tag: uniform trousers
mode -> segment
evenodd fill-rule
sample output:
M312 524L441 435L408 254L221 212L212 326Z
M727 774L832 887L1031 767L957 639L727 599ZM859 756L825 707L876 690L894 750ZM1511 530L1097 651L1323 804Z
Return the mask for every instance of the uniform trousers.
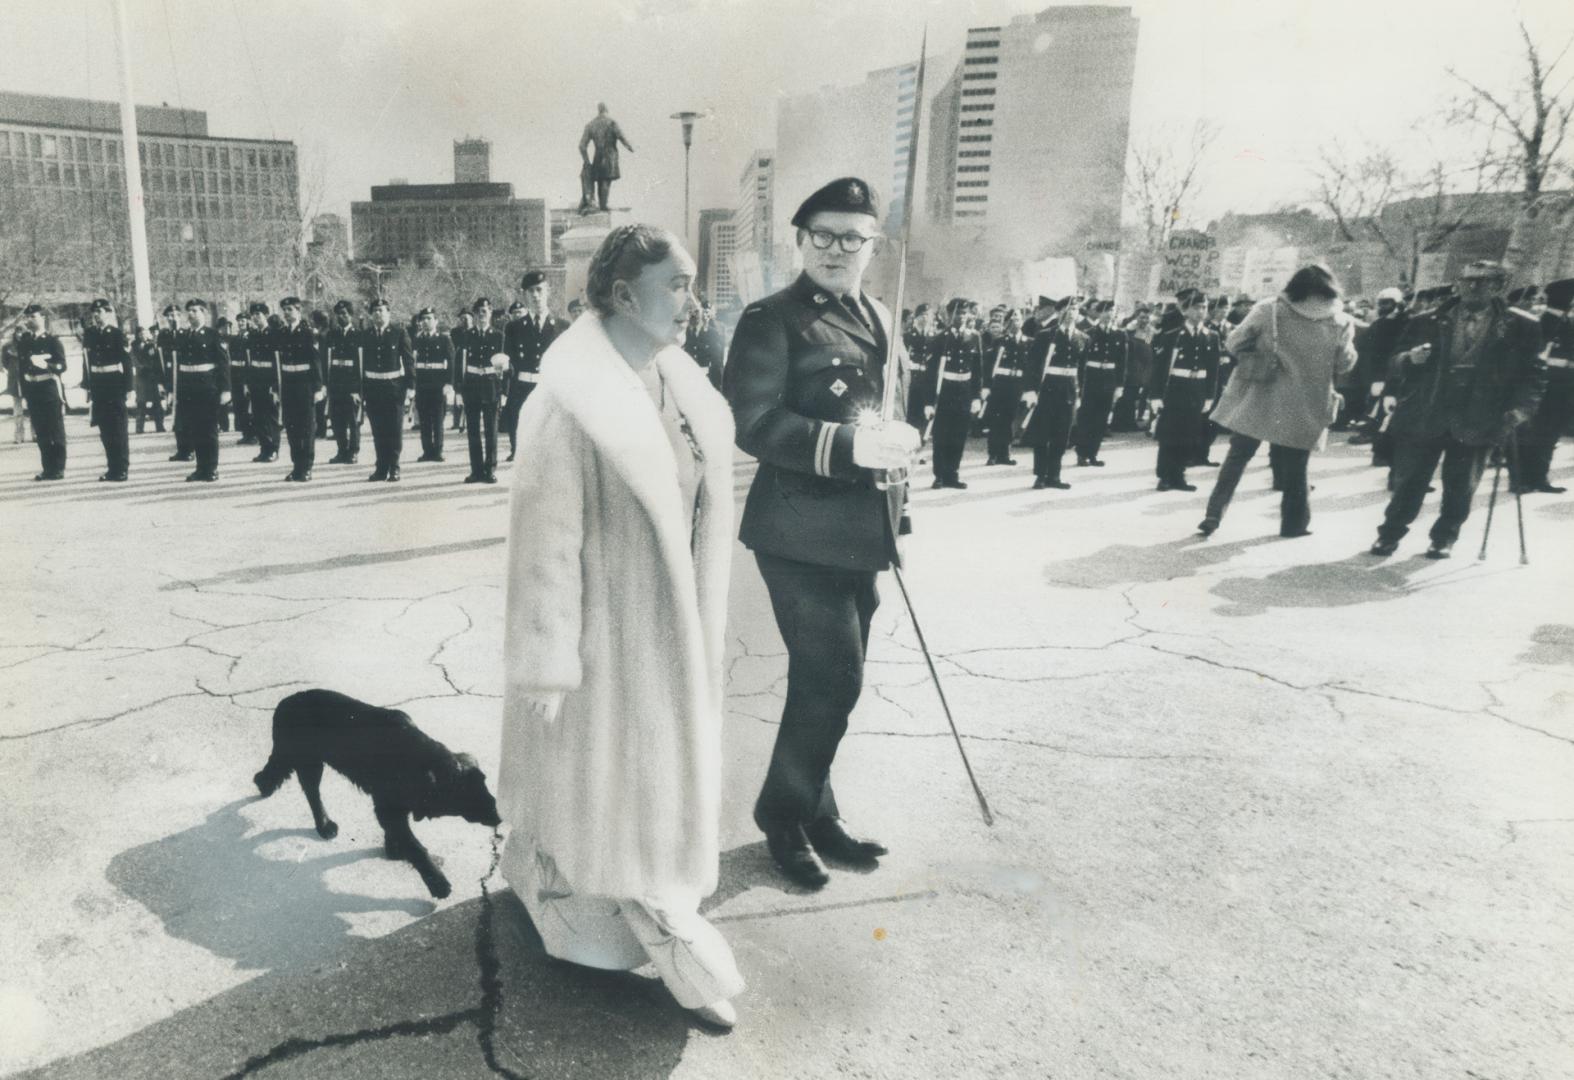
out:
M1020 381L1014 378L1002 377L994 381L984 412L984 421L988 430L987 435L988 456L992 460L1002 461L1008 459L1016 413L1021 397Z
M1520 465L1523 485L1548 484L1552 459L1558 441L1574 417L1574 380L1551 379L1536 412L1530 421L1519 429Z
M260 453L266 455L276 454L280 444L280 424L276 394L273 386L253 386L249 395L252 415L252 428L258 442Z
M90 403L92 421L98 430L105 453L108 473L115 475L124 475L129 467L128 416L125 401L126 396L122 393L94 394Z
M35 441L39 448L42 471L51 474L63 473L66 465L67 447L64 419L64 407L57 382L53 380L44 382L23 382L23 391L32 420Z
M330 418L337 448L337 456L343 460L359 455L361 436L361 396L348 389L329 391Z
M182 411L181 404L186 398L186 394L180 388L177 380L173 397L173 415L171 421L171 426L175 439L177 454L189 458L195 453L190 426Z
M196 471L206 474L217 474L219 458L218 422L219 418L219 390L210 387L181 388L176 407L177 420L184 418L188 442L195 457Z
M1188 406L1165 407L1159 414L1155 427L1155 434L1159 445L1156 467L1158 480L1178 484L1185 483L1185 468L1196 462L1211 423L1198 405Z
M399 467L402 450L403 413L405 392L401 384L390 380L380 382L369 380L365 388L365 403L376 455L376 470L386 471Z
M314 389L309 382L297 383L286 383L283 390L283 421L288 440L291 460L294 471L301 474L314 467L316 427Z
M423 457L440 457L443 451L446 405L443 385L417 388L415 406L419 424Z
M248 390L244 380L236 379L232 381L232 396L231 407L233 411L235 420L235 428L241 435L243 439L252 437L252 421Z
M1080 406L1077 412L1073 436L1078 460L1096 459L1107 431L1109 418L1114 402L1114 387L1094 387L1086 389Z
M1434 544L1453 544L1457 539L1461 528L1470 513L1473 497L1480 482L1489 450L1486 446L1469 445L1446 435L1419 440L1395 437L1393 463L1393 491L1378 533L1381 540L1398 541L1420 513L1431 478L1442 460L1442 493L1440 515L1429 532Z
M515 452L518 419L520 411L529 394L534 388L534 384L520 381L516 377L501 411L500 428L507 434L510 454Z
M11 394L13 426L13 442L19 444L27 441L27 425L25 401L21 391Z
M497 427L498 409L496 399L490 393L467 392L464 396L464 406L467 429L471 474L479 476L495 472L497 460Z
M1285 536L1298 535L1307 529L1310 519L1308 478L1307 474L1310 451L1270 444L1269 454L1276 489L1282 492L1280 507L1280 533ZM1261 440L1240 434L1232 434L1228 451L1207 504L1206 517L1218 522L1224 516L1246 467L1261 445Z
M874 572L816 565L757 552L755 558L767 587L777 625L788 653L788 677L785 704L769 767L754 809L755 822L764 830L840 816L830 781L830 768L862 689L865 656L871 621L879 602Z
M964 453L971 420L969 406L971 399L966 389L953 391L948 389L941 392L937 405L932 434L933 446L933 470L935 478L940 481L955 482L959 480L959 466Z
M1052 481L1060 481L1062 459L1070 441L1075 407L1074 402L1061 396L1049 397L1041 396L1033 416L1035 431L1029 438L1034 448L1034 471L1037 478Z

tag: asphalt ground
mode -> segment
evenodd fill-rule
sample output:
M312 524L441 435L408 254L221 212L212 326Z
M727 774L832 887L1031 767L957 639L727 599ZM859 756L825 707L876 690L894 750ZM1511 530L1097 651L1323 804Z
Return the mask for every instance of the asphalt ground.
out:
M35 448L0 443L0 1073L45 1077L1282 1077L1549 1078L1574 1076L1574 495L1525 497L1529 566L1519 565L1513 499L1500 497L1488 559L1479 562L1480 508L1450 562L1421 559L1434 502L1395 558L1365 555L1384 504L1383 473L1342 442L1313 458L1313 536L1281 541L1265 461L1254 464L1218 534L1195 537L1212 470L1192 470L1199 493L1155 493L1151 441L1120 435L1098 469L1065 468L1071 491L1032 492L1027 467L985 468L975 441L963 469L968 491L915 491L907 582L996 824L983 824L894 582L882 577L867 684L834 771L844 813L893 851L873 873L834 868L830 886L808 894L777 878L748 816L780 715L785 659L752 558L737 550L731 608L721 887L704 908L731 941L748 984L731 1035L700 1029L649 972L602 974L551 961L493 865L490 831L449 819L416 824L456 888L434 903L410 867L383 859L369 801L330 772L323 794L340 836L318 840L296 782L259 801L250 778L268 754L270 709L291 690L322 685L409 710L425 730L497 773L505 486L462 485L464 446L453 432L445 465L407 463L401 484L368 484L363 466L320 466L310 485L284 484L287 463L258 465L225 434L219 483L185 484L168 436L133 435L130 482L97 483L103 456L83 417L71 417L67 480L35 485ZM1571 479L1566 447L1553 478Z

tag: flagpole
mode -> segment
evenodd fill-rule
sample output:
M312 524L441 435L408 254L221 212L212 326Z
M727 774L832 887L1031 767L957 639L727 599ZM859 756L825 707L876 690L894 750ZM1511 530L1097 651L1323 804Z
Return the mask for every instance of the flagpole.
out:
M137 323L139 327L153 327L153 306L148 258L144 197L141 178L128 29L124 0L110 0L114 9L121 90L120 103L123 159Z

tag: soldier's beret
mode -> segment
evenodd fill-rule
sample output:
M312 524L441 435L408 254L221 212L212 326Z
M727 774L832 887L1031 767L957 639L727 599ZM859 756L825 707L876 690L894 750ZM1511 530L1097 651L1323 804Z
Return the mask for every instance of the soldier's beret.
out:
M524 304L519 301L513 301L510 305L508 310L509 314L522 314L526 310Z
M369 310L388 309L392 306L386 297L380 297L373 300L370 306Z
M1511 290L1506 297L1508 304L1517 306L1526 303L1533 303L1540 291L1536 285L1528 285Z
M298 307L303 307L302 302L298 296L286 296L280 300L280 309L293 306Z
M954 298L947 304L947 310L949 314L954 315L960 311L964 312L968 310L972 302L963 298Z
M879 214L877 198L868 184L857 177L844 177L832 181L810 195L799 207L791 220L791 225L798 228L806 227L811 217L818 212L840 212L864 214L877 218Z
M342 313L354 314L354 304L348 300L342 299L334 303L333 310L335 314Z
M1059 306L1059 301L1043 295L1039 295L1036 300L1035 305L1036 308L1054 308Z
M186 310L198 309L207 310L208 304L203 300L199 298L192 298L187 301L184 306Z
M269 306L264 302L258 302L250 303L248 310L248 314L255 315L269 315L270 311Z
M418 319L428 317L426 316L436 317L436 312L434 308L430 306L421 308L416 315Z
M1206 299L1201 290L1193 288L1183 288L1176 293L1176 302L1181 308L1191 307Z
M174 304L169 304L163 309L162 314L168 316L177 314L177 310L178 310Z
M27 305L24 311L24 316L30 316L34 314L42 314L47 311L42 305L35 303Z
M527 290L537 286L546 282L546 274L540 270L530 270L525 273L521 280L521 288Z
M926 303L919 303L914 310L914 314L917 315L923 314L929 311L929 305Z
M1574 299L1574 277L1553 282L1547 285L1543 291L1546 304L1548 308L1567 313L1570 309L1571 303Z
M96 311L112 311L113 307L109 300L105 298L98 298L93 301L89 310Z
M1464 280L1497 277L1507 278L1507 271L1501 263L1493 260L1477 260L1468 264L1458 275L1458 280Z
M488 309L492 309L492 303L488 297L480 297L473 302L472 306L472 310L478 311L484 308Z

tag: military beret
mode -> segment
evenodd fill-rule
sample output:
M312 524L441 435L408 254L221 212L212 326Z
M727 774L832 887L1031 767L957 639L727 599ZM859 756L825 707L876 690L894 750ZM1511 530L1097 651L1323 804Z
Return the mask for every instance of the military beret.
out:
M526 309L523 303L516 300L510 304L508 310L509 314L520 314L524 313Z
M800 206L791 220L791 225L798 228L806 227L811 217L817 212L840 212L866 214L875 218L879 217L877 197L867 183L856 177L844 177L832 181L810 195Z
M373 311L381 309L387 309L391 308L391 304L386 297L379 296L371 302L369 309Z
M303 306L302 302L298 296L286 296L279 301L281 309L292 306L299 307Z
M269 306L264 302L252 302L248 309L248 313L252 315L266 315L270 314Z
M34 314L41 314L46 313L46 309L40 304L34 303L27 305L24 311L24 316L30 316Z
M198 309L207 310L208 304L203 300L199 298L192 298L187 301L184 306L186 310Z
M1059 301L1043 295L1039 295L1035 302L1035 308L1051 308L1058 307Z
M492 309L492 303L488 297L480 297L473 302L472 306L472 310L478 311L483 308Z
M1533 303L1540 291L1536 285L1528 285L1511 290L1507 295L1506 300L1511 305L1519 305L1523 303Z
M162 314L166 316L177 314L177 310L178 310L174 304L169 304L163 309Z
M521 288L527 290L533 288L546 282L546 274L540 270L530 270L525 273L521 280Z
M1574 277L1553 282L1547 285L1543 291L1547 307L1562 312L1567 313L1570 309L1571 303L1574 299Z
M90 310L95 311L113 311L113 307L110 301L105 298L98 298L92 302Z
M416 314L416 319L424 318L428 316L435 318L436 316L436 312L434 308L429 306L420 309Z
M926 303L920 303L914 310L914 314L917 315L923 314L929 311L930 305Z
M1176 293L1176 304L1183 308L1191 307L1207 299L1200 289L1193 288L1183 288Z
M334 303L333 310L335 314L342 313L340 312L354 314L354 304L348 300L342 299Z
M963 298L953 298L947 305L946 309L948 313L954 315L961 311L965 312L971 304L971 301Z
M1468 264L1457 276L1457 280L1465 280L1496 277L1507 278L1507 269L1499 262L1488 260L1477 260Z

